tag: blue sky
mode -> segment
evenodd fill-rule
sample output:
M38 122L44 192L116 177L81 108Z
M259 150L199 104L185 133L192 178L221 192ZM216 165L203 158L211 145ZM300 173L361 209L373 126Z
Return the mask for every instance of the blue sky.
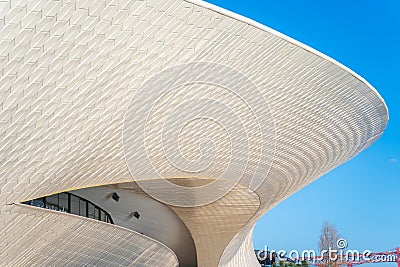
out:
M375 1L359 0L321 1L305 0L299 1L233 0L207 0L209 2L253 19L300 41L324 53L349 67L370 82L384 98L389 108L390 118L388 127L382 138L372 146L352 160L339 167L289 198L280 204L260 220L255 229L254 244L256 248L262 248L266 245L273 249L297 250L316 249L320 230L323 220L328 220L336 225L341 235L347 239L350 249L383 251L400 246L400 212L399 208L400 186L400 12L400 1L396 0Z

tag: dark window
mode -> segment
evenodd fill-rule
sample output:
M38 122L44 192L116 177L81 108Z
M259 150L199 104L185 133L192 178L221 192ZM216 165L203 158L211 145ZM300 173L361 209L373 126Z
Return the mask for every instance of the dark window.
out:
M60 193L62 194L59 194L59 210L65 212L69 212L68 199L68 195L64 193Z
M88 206L88 217L94 219L95 217L95 206L93 204L89 203Z
M41 198L33 200L31 202L32 207L33 206L35 206L44 208L43 199L44 198Z
M69 212L73 214L80 215L80 211L79 210L80 206L79 205L79 198L73 195L70 195L71 199L71 201L70 206L71 204L70 210Z
M54 210L58 210L59 208L58 196L60 195L56 194L58 195L47 196L46 199L46 208Z
M100 210L100 220L104 222L106 221L106 216L105 212Z
M96 220L100 220L100 209L96 207L95 210L95 218Z
M23 204L35 206L69 213L94 219L114 224L109 214L100 207L93 203L81 197L68 192L63 192L65 193L61 193L36 199L23 202L21 203Z
M87 202L83 201L84 200L79 200L80 205L79 214L80 216L84 216L87 217L87 210L86 208Z

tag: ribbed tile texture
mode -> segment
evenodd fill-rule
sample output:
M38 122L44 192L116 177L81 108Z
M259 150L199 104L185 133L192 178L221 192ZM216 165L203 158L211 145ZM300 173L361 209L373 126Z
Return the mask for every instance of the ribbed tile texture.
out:
M224 197L210 204L197 207L178 207L170 206L171 209L178 215L189 230L193 238L196 247L197 259L197 266L217 266L220 261L220 258L225 248L236 233L245 226L248 221L256 212L260 205L258 194L250 191L247 187L241 185L237 185ZM172 179L169 181L180 185L190 187L203 185L213 181L206 179L187 178L183 179ZM115 186L116 188L130 190L136 193L148 196L136 183L122 183ZM210 190L208 194L219 194L218 190ZM251 235L246 242L251 244ZM245 258L244 261L250 262L251 258ZM174 194L167 197L172 198L176 197ZM157 190L163 191L163 187ZM249 251L244 250L245 254Z
M7 218L8 224L1 228L0 235L2 247L2 255L1 266L131 266L178 266L178 262L174 253L164 245L135 232L98 221L64 213L51 211L24 205L18 204L13 206L12 213Z
M260 160L259 143L275 142L274 160L264 182L256 191L260 198L261 207L242 230L231 240L221 259L224 265L236 266L237 259L224 256L239 253L250 256L251 252L244 253L242 243L248 236L252 225L266 212L281 201L328 171L356 155L380 137L387 124L387 110L382 100L366 83L335 63L273 33L207 8L199 1L195 3L180 0L114 1L44 1L28 0L24 1L0 1L0 221L5 245L13 248L14 252L0 252L1 259L10 262L15 258L21 259L26 251L11 242L20 229L17 223L12 223L14 216L19 217L14 207L5 205L69 189L133 180L125 161L122 135L124 116L131 100L144 82L161 71L175 65L198 61L213 62L228 66L240 72L253 82L266 100L265 108L271 112L274 123L274 137L260 139L255 126L256 119L241 101L221 88L193 85L186 85L180 97L171 97L158 110L164 112L195 96L217 99L230 106L244 124L249 134L249 146L238 157L248 154L248 167L242 177L241 185L248 186ZM217 162L204 172L215 179L229 160L229 145L219 125L201 122L202 127L184 128L181 141L186 156L196 158L189 146L194 136L202 138L214 132L215 143L219 144ZM182 175L181 171L171 168L165 158L153 153L154 159L170 177ZM153 113L152 118L156 125L161 124L162 113ZM143 159L139 157L136 163L140 168ZM158 146L156 137L150 149ZM176 141L163 145L174 146ZM155 131L150 136L159 136Z

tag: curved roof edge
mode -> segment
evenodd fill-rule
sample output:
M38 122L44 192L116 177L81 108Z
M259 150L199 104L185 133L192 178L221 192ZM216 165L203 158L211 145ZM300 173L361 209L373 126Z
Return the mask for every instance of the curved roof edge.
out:
M173 250L163 243L146 235L144 235L131 229L114 224L111 224L101 221L86 217L85 217L70 213L57 211L49 209L32 206L19 203L13 203L12 205L19 207L33 209L31 210L36 210L40 212L42 212L59 215L61 216L65 216L85 221L88 220L97 223L105 225L108 227L113 227L122 231L131 233L142 238L159 245L171 253L177 262L179 263L177 256Z
M383 98L374 86L373 86L366 80L364 78L348 67L334 59L303 43L292 38L252 19L207 2L200 0L184 0L184 1L203 7L221 14L222 15L230 17L236 20L241 21L259 29L270 33L278 37L310 52L336 65L346 71L365 84L372 90L381 101L383 105L386 110L387 117L386 124L387 125L389 118L389 113L388 108Z

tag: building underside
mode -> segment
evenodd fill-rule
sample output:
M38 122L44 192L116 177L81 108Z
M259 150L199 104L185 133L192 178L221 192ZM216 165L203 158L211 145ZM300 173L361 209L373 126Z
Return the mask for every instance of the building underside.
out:
M388 113L384 101L370 84L346 67L309 47L251 20L198 0L29 1L0 2L0 176L0 264L6 266L62 266L66 265L111 266L257 266L252 240L252 231L257 220L282 201L324 174L355 156L378 139L386 128Z

